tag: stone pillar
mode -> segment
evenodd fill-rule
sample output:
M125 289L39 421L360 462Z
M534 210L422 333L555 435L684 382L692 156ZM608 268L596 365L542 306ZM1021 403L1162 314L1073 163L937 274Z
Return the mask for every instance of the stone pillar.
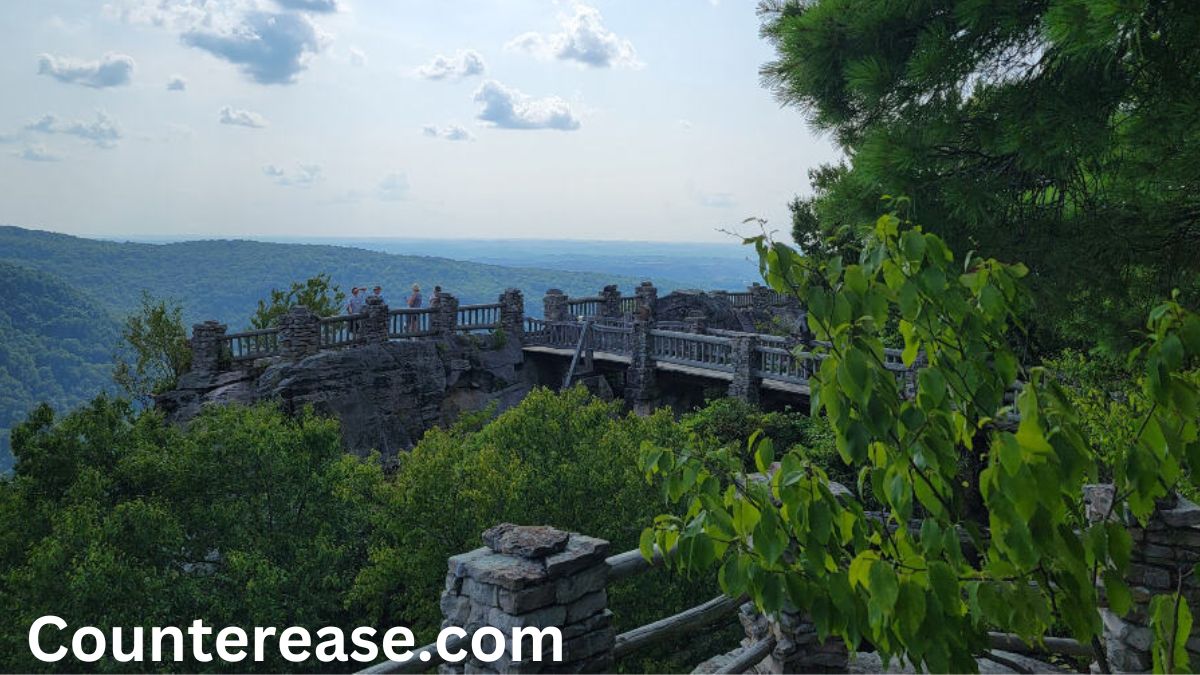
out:
M618 319L622 318L621 305L621 293L617 285L607 285L602 290L599 297L601 298L599 310L599 315L601 318Z
M1200 559L1200 507L1180 495L1161 500L1144 529L1119 509L1111 509L1115 488L1111 485L1088 485L1084 487L1085 512L1089 523L1101 522L1106 516L1126 524L1133 540L1130 568L1126 580L1130 587L1133 601L1130 611L1122 618L1103 606L1100 611L1103 622L1103 640L1108 661L1113 672L1149 672L1153 666L1150 650L1154 634L1149 624L1149 609L1152 596L1175 593L1181 575L1187 575ZM1182 592L1190 607L1200 606L1200 581L1189 576L1183 580ZM1191 664L1200 663L1200 626L1194 625L1186 646Z
M700 310L691 310L685 318L686 329L688 333L705 334L707 330L706 317L705 313Z
M756 282L748 288L751 298L751 307L756 311L765 312L769 311L772 296L771 289Z
M368 344L381 344L388 341L388 316L389 308L380 297L371 295L366 299L365 310L365 317L362 321L359 334L359 341Z
M729 295L728 291L724 290L713 290L708 292L708 296L709 295L727 304L731 303L729 300Z
M549 289L546 293L543 300L544 308L544 319L547 321L554 321L559 322L568 320L568 299L565 293L558 289Z
M524 307L523 294L519 289L508 288L499 296L500 310L500 322L502 328L509 338L515 340L519 343L523 340L524 328Z
M733 370L733 378L728 389L728 396L755 404L759 401L760 385L760 379L754 374L756 355L757 338L753 335L739 335L733 338L731 359Z
M433 312L430 318L431 329L440 337L449 338L454 336L457 325L458 300L455 295L443 292L436 296L430 306Z
M320 348L320 318L307 307L299 306L294 306L280 319L280 328L279 343L281 356L292 359L298 359L316 353Z
M630 352L631 362L625 377L625 399L637 413L650 412L650 403L656 395L656 368L652 353L652 338L649 333L654 324L651 322L635 319L632 325L630 337Z
M527 638L522 642L522 660L514 662L511 643L498 660L487 664L470 657L460 663L442 665L442 672L467 673L609 672L613 666L612 651L615 641L611 612L607 608L606 586L609 568L605 561L609 546L608 541L543 526L521 526L505 523L483 532L484 547L450 558L445 590L441 597L444 628L456 625L469 633L487 625L498 629L509 639L513 628L559 628L562 635L562 661L553 662L550 640L543 640L543 661L530 661L532 643ZM484 650L492 650L496 644L489 637L481 642Z
M208 374L219 372L221 357L221 342L227 330L227 325L212 320L194 324L190 343L192 354L191 371L197 373Z
M657 300L657 290L650 281L643 281L635 290L635 294L638 300L638 312L635 318L640 318L647 321L655 321L655 308Z
M763 673L848 673L848 650L840 638L832 637L821 643L815 626L806 616L785 610L776 617L768 618L758 612L752 603L746 603L739 609L739 617L747 636L742 645L748 647L772 635L776 638L776 647L750 672Z

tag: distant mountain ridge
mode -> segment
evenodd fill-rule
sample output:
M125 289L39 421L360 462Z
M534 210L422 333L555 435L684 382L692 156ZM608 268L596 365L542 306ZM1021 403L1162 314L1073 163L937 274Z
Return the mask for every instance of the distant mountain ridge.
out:
M329 245L268 243L244 240L207 240L160 244L103 241L10 226L0 226L0 259L55 275L86 291L115 315L122 316L135 308L142 291L182 302L188 323L214 318L237 330L246 327L259 299L268 296L270 290L325 272L346 291L355 284L382 284L391 304L397 307L415 281L428 291L435 284L456 295L462 303L493 302L506 287L522 288L530 313L539 314L542 294L549 288L559 288L571 295L596 295L605 284L616 283L628 290L643 279L602 273L501 266L424 256L410 256ZM655 279L663 292L676 288L679 284Z

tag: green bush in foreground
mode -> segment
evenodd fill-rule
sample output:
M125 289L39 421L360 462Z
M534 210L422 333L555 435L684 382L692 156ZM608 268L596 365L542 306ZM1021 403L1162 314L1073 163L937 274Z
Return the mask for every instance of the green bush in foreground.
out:
M361 461L342 452L337 422L305 414L291 419L270 406L209 408L185 430L167 425L155 412L135 413L126 402L102 397L58 420L46 406L13 431L13 447L18 460L14 478L0 483L0 671L230 670L230 664L211 662L118 663L110 660L85 665L68 658L50 665L34 660L26 643L28 627L37 617L53 613L75 627L185 626L200 617L210 626L358 626L362 619L346 607L346 597L356 573L366 562L372 518L384 480L377 463ZM279 671L306 667L284 661L269 650L266 662L242 661L236 669ZM323 671L330 666L314 662L307 667Z

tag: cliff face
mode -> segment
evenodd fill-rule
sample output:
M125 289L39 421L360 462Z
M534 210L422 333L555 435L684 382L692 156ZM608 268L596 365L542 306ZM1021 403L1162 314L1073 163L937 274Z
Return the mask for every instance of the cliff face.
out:
M457 336L449 340L398 341L323 351L293 362L268 358L249 368L210 375L191 373L181 378L178 388L159 397L156 403L172 421L182 423L192 419L205 404L250 403L266 400L278 401L285 411L296 412L310 404L320 413L336 416L342 424L343 443L347 451L361 456L378 449L388 463L400 452L411 448L431 426L452 424L461 412L479 410L495 400L501 409L517 404L533 385L523 369L523 357L519 344L490 336Z

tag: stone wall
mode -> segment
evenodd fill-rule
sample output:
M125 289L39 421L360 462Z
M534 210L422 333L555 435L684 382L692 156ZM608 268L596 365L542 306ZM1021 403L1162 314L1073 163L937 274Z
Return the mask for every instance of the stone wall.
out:
M615 635L612 625L612 614L607 608L606 586L609 568L605 561L610 546L607 541L543 526L521 526L502 524L483 532L484 547L451 558L441 605L444 618L443 627L457 626L470 633L486 625L500 629L507 637L516 627L559 628L562 634L562 662L553 662L545 652L540 663L527 659L514 662L510 644L498 661L484 663L473 658L461 663L442 665L442 673L469 673L604 672L611 669Z
M1123 618L1106 608L1100 609L1104 627L1104 641L1110 666L1114 672L1150 672L1152 665L1150 649L1153 640L1153 632L1149 624L1149 605L1154 595L1174 594L1179 587L1191 608L1200 607L1200 580L1189 574L1200 559L1200 507L1180 496L1161 501L1145 527L1111 508L1114 491L1113 485L1091 485L1085 487L1086 512L1090 522L1101 522L1106 517L1126 524L1133 539L1131 566L1127 579L1133 598L1133 607ZM1191 665L1200 664L1200 624L1194 626L1186 645Z

